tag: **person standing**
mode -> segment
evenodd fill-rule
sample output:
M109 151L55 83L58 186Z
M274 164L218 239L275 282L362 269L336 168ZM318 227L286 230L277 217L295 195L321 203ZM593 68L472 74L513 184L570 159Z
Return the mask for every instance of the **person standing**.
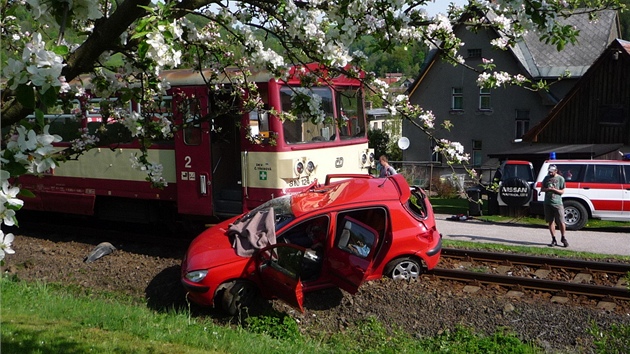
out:
M545 219L548 224L549 229L552 239L550 246L557 246L555 235L556 223L561 231L561 241L564 247L568 247L569 244L565 237L566 229L566 225L564 221L564 210L562 198L565 187L565 181L563 177L557 174L557 167L554 165L550 165L548 169L548 175L543 179L542 184L541 191L545 192L544 205L544 211Z
M388 159L386 155L381 155L379 159L379 162L381 166L379 177L385 177L397 174L396 170L388 163Z

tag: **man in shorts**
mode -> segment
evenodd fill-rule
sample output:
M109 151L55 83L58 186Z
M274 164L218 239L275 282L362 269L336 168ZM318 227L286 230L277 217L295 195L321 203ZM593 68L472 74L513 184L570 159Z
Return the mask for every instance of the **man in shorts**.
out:
M557 242L555 236L556 223L561 231L561 241L564 247L568 247L569 244L565 237L566 227L564 220L564 209L562 199L562 194L564 193L565 181L563 177L557 174L557 167L554 165L550 165L548 169L548 175L543 179L542 184L541 191L545 192L544 205L544 209L545 219L548 224L552 239L550 246L557 246Z

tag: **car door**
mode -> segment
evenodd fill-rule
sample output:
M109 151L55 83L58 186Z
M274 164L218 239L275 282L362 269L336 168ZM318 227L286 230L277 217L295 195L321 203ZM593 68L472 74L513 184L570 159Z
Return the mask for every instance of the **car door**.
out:
M587 168L584 180L580 185L583 193L589 199L593 206L593 216L597 218L616 217L621 217L623 208L623 197L624 191L621 179L621 166L610 164L589 164Z
M326 269L331 282L340 288L352 294L356 293L359 287L364 281L367 276L376 252L379 239L378 231L372 227L357 217L363 215L370 215L362 211L353 213L342 213L337 216L337 221L335 235L335 241L324 260L324 269Z
M262 296L269 299L273 298L277 298L298 309L303 312L303 289L300 274L302 270L302 264L306 249L297 245L287 244L277 244L264 248L255 255L256 268L256 272L261 284L260 289Z

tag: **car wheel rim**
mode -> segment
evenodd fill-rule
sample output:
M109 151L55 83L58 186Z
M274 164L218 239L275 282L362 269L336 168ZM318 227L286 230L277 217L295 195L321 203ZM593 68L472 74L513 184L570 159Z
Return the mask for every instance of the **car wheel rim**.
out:
M570 225L576 224L579 218L579 216L577 212L575 210L571 209L567 209L566 211L565 209L565 222Z
M252 299L254 294L254 290L252 286L248 285L243 285L238 291L235 297L235 301L237 305L238 308L244 307L248 306Z
M394 269L391 277L395 280L408 280L417 278L419 275L419 268L415 263L411 262L400 262Z

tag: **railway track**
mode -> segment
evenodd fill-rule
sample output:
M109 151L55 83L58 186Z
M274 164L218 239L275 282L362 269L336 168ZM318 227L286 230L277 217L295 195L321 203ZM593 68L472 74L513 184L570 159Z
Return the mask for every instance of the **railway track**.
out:
M630 293L627 282L630 271L630 264L591 261L500 253L444 248L442 252L444 262L455 266L451 268L438 267L426 274L442 279L459 281L477 285L490 284L523 290L536 290L549 292L563 296L570 294L582 295L607 300L617 299L630 302ZM607 283L615 285L602 285L600 279L605 279ZM564 280L553 280L554 276ZM524 275L514 275L519 273Z
M630 292L627 286L627 275L630 271L630 264L624 263L598 262L591 261L501 253L445 248L442 251L442 260L436 269L426 272L428 276L467 283L471 285L488 285L493 284L516 290L537 290L559 295L573 294L596 298L603 300L617 299L630 302ZM167 255L178 254L184 251L192 237L173 237L151 232L147 229L137 230L127 230L123 227L119 227L114 230L110 228L100 228L82 223L51 223L38 221L26 223L24 229L44 230L48 238L53 234L64 239L93 239L95 244L102 241L108 241L127 244L132 243L143 249L147 249L148 245L170 247ZM607 279L609 284L602 285L601 279Z

